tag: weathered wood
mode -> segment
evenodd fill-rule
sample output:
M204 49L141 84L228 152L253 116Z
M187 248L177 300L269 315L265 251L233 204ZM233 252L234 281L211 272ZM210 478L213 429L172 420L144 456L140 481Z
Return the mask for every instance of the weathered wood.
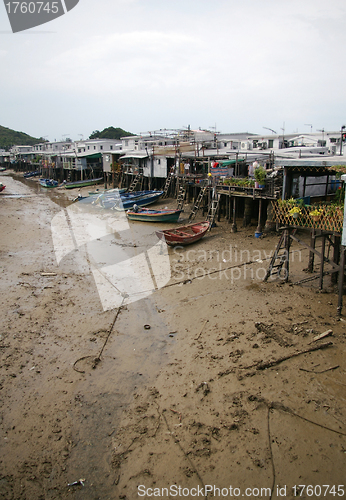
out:
M328 342L326 343L311 347L293 354L281 357L275 360L273 360L266 362L261 362L255 365L251 365L256 367L256 370L263 370L271 367L276 366L286 360L308 353L318 350L324 349L329 347L333 345L333 343L332 342Z
M338 288L338 301L337 312L340 317L342 309L343 301L343 286L344 278L345 258L345 248L342 244L341 248L340 263L339 279Z
M244 214L243 221L243 227L245 227L251 224L251 220L252 210L253 200L250 198L245 198Z

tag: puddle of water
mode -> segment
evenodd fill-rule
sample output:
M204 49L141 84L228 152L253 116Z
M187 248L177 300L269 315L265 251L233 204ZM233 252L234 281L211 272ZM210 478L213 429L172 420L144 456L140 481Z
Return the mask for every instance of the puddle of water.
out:
M5 193L1 193L0 195L1 197L12 198L17 198L32 197L36 195L32 194L15 194Z

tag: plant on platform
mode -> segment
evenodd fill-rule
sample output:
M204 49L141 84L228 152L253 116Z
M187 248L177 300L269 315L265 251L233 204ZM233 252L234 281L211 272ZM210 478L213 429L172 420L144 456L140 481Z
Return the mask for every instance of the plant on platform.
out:
M320 217L322 215L323 211L322 209L315 209L311 211L310 212L310 216L315 217Z
M289 214L293 216L295 214L299 214L297 215L301 214L301 209L297 206L294 207L289 210Z
M266 175L266 171L263 166L259 166L254 170L254 174L256 182L258 182L259 185L264 185L265 183Z

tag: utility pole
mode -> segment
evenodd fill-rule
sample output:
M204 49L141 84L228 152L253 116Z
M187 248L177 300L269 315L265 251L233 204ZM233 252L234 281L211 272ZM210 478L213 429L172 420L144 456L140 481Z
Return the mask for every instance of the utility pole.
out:
M324 128L320 129L317 129L317 131L322 132L322 146L324 146L324 132L325 132Z
M283 141L282 145L284 149L285 147L285 141L284 137L285 135L285 122L283 122L283 128L280 129L283 131Z

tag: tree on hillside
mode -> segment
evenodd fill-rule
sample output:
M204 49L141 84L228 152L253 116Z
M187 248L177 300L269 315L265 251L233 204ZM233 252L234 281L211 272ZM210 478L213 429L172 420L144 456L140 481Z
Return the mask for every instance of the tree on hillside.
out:
M36 138L29 135L25 133L16 131L2 126L0 126L0 148L2 149L9 150L12 146L17 145L33 145L42 142L46 141L42 138Z
M89 138L90 139L120 139L123 137L135 135L131 133L126 131L121 128L117 127L117 128L110 126L112 127L108 127L101 131L97 130L93 131Z

